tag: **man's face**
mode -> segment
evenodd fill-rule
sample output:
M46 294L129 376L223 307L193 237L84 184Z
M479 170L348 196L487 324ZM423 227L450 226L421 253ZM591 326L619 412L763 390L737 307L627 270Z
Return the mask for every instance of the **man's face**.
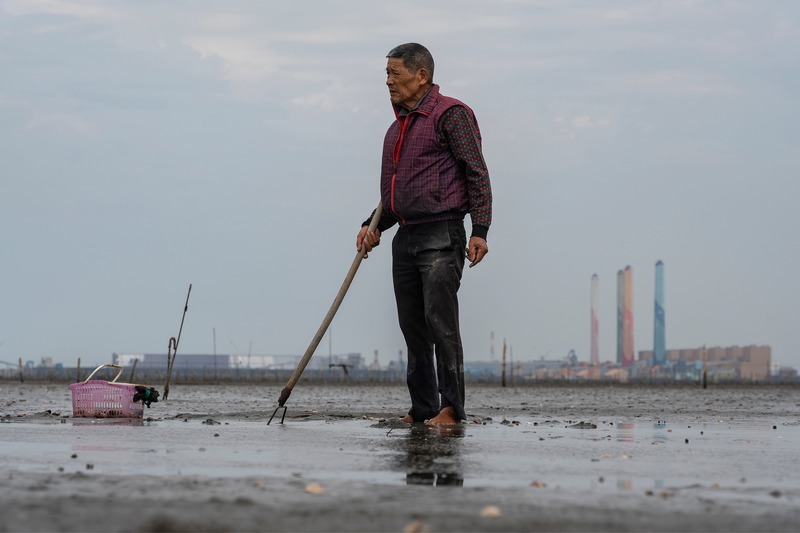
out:
M415 73L411 73L406 67L403 60L398 58L389 58L386 67L387 77L386 83L389 89L390 99L392 103L406 108L410 110L424 95L428 88L428 74L426 68L421 68Z

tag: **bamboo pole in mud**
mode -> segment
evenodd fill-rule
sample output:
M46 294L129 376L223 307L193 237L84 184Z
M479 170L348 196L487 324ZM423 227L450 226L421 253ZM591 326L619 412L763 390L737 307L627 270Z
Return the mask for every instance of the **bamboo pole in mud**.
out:
M19 371L19 375L20 383L24 383L24 378L23 367L22 358L20 357L18 361Z
M76 375L76 383L80 381L80 380L81 358L79 356L77 360Z
M506 343L505 338L503 342L502 359L502 366L501 381L502 387L506 387Z
M707 389L707 352L704 344L702 352L702 385L703 389Z
M514 386L514 367L513 350L513 346L509 346L509 369L510 367L508 379L509 385Z
M139 360L135 358L133 361L133 365L132 367L130 376L129 380L132 384L134 381L135 373L137 364Z
M278 402L279 408L284 406L296 384L314 353L335 315L344 298L349 287L366 252L364 243L357 252L349 270L332 304L298 365L281 392ZM374 212L369 225L368 231L372 232L376 229L382 213L382 203L379 202Z

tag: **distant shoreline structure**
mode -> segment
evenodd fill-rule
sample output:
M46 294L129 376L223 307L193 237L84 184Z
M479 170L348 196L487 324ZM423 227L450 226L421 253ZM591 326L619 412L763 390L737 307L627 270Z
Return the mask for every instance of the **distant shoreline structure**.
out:
M465 362L464 369L466 383L505 382L517 384L534 383L679 383L704 381L714 383L790 383L798 380L797 369L772 365L771 347L750 345L666 350L664 364L653 364L653 351L639 351L637 360L627 367L607 360L593 364L579 360L573 350L562 359L511 359L508 363L498 360ZM196 383L286 381L298 364L300 355L279 355L177 354L172 373L179 382ZM369 365L360 353L316 355L311 359L304 379L316 382L404 382L406 377L406 362L400 357L383 366L379 364L377 356ZM53 363L52 358L42 358L42 364L37 366L31 361L0 368L0 380L30 380L74 381L85 378L96 366L84 366L78 357L76 366L70 367ZM167 375L167 354L119 354L113 353L110 364L122 366L124 372L119 381L143 379L156 383ZM101 373L96 379L107 379Z
M631 377L621 380L613 376L594 380L575 377L544 376L537 378L506 377L506 388L533 388L540 386L590 387L619 387L660 386L681 388L702 386L703 378L684 378L676 379L648 377ZM213 372L173 370L171 385L251 385L284 386L293 371L282 369L252 369L242 368ZM374 371L363 369L350 369L346 372L340 367L305 372L300 382L319 385L330 384L350 384L357 386L405 384L405 374L400 372ZM0 382L71 383L86 380L95 367L85 368L70 367L50 368L37 367L24 369L22 377L17 370L0 369ZM743 379L721 375L711 376L706 382L712 386L751 386L800 385L797 372L767 377L761 380ZM133 373L133 367L124 368L119 382L147 384L160 389L166 380L167 370L138 369ZM465 381L467 385L481 384L502 387L502 375L498 372L465 372ZM96 374L93 379L111 380L114 373Z

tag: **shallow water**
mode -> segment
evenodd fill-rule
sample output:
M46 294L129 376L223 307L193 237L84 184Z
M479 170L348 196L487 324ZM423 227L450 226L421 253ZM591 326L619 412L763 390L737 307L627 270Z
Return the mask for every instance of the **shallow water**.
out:
M268 426L280 391L278 387L173 387L169 401L152 404L144 420L71 418L70 395L65 385L1 385L3 404L0 428L0 468L23 477L78 475L114 487L130 479L156 479L170 485L188 479L270 484L293 483L350 484L368 492L391 491L403 486L432 486L499 494L508 502L533 490L531 500L557 508L579 504L598 509L641 505L639 498L681 499L683 506L698 511L728 502L742 512L769 503L769 512L780 519L782 511L793 521L800 501L800 423L797 390L764 388L724 389L570 388L552 387L507 389L473 386L468 407L469 422L450 429L397 423L407 408L407 393L402 386L304 387L301 382L287 403L288 411L283 425L279 416Z
M771 489L790 489L796 484L784 474L800 446L800 424L796 415L797 393L761 389L704 391L629 389L507 389L482 387L473 393L481 404L468 411L472 422L450 430L392 423L402 413L406 392L402 387L299 387L287 403L286 423L280 424L280 411L270 426L264 421L274 410L277 391L248 387L174 387L169 401L152 404L145 420L71 418L70 395L61 386L16 386L17 401L7 399L5 418L15 423L1 426L0 453L25 471L83 470L85 460L91 460L95 473L205 476L302 475L308 478L361 480L378 483L427 483L493 487L529 484L534 481L563 488L607 491L714 483L734 488L768 481ZM81 460L67 460L75 453Z
M556 488L607 492L714 484L734 491L754 486L786 491L797 489L797 470L792 464L800 447L800 425L783 425L774 431L769 423L740 425L705 423L690 426L665 422L611 423L592 429L576 429L554 422L536 426L529 420L514 424L467 425L456 430L437 430L422 426L392 429L370 420L294 420L270 426L261 421L228 420L212 426L199 419L158 420L142 422L70 419L66 421L13 423L1 427L0 453L5 464L27 472L83 472L91 465L94 474L172 476L193 475L215 477L292 476L318 480L348 480L387 484L420 484L495 487L527 486L535 481Z

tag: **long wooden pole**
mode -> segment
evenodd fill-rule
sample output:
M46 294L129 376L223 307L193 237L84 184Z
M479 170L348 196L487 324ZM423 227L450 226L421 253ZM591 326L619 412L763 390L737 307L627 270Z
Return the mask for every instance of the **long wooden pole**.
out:
M332 304L298 365L283 389L278 400L279 408L284 406L296 384L314 353L326 331L333 319L344 298L349 287L366 252L365 246L362 242L362 246L358 251L344 280ZM382 213L382 204L380 201L375 210L369 226L368 231L372 232L376 229Z

